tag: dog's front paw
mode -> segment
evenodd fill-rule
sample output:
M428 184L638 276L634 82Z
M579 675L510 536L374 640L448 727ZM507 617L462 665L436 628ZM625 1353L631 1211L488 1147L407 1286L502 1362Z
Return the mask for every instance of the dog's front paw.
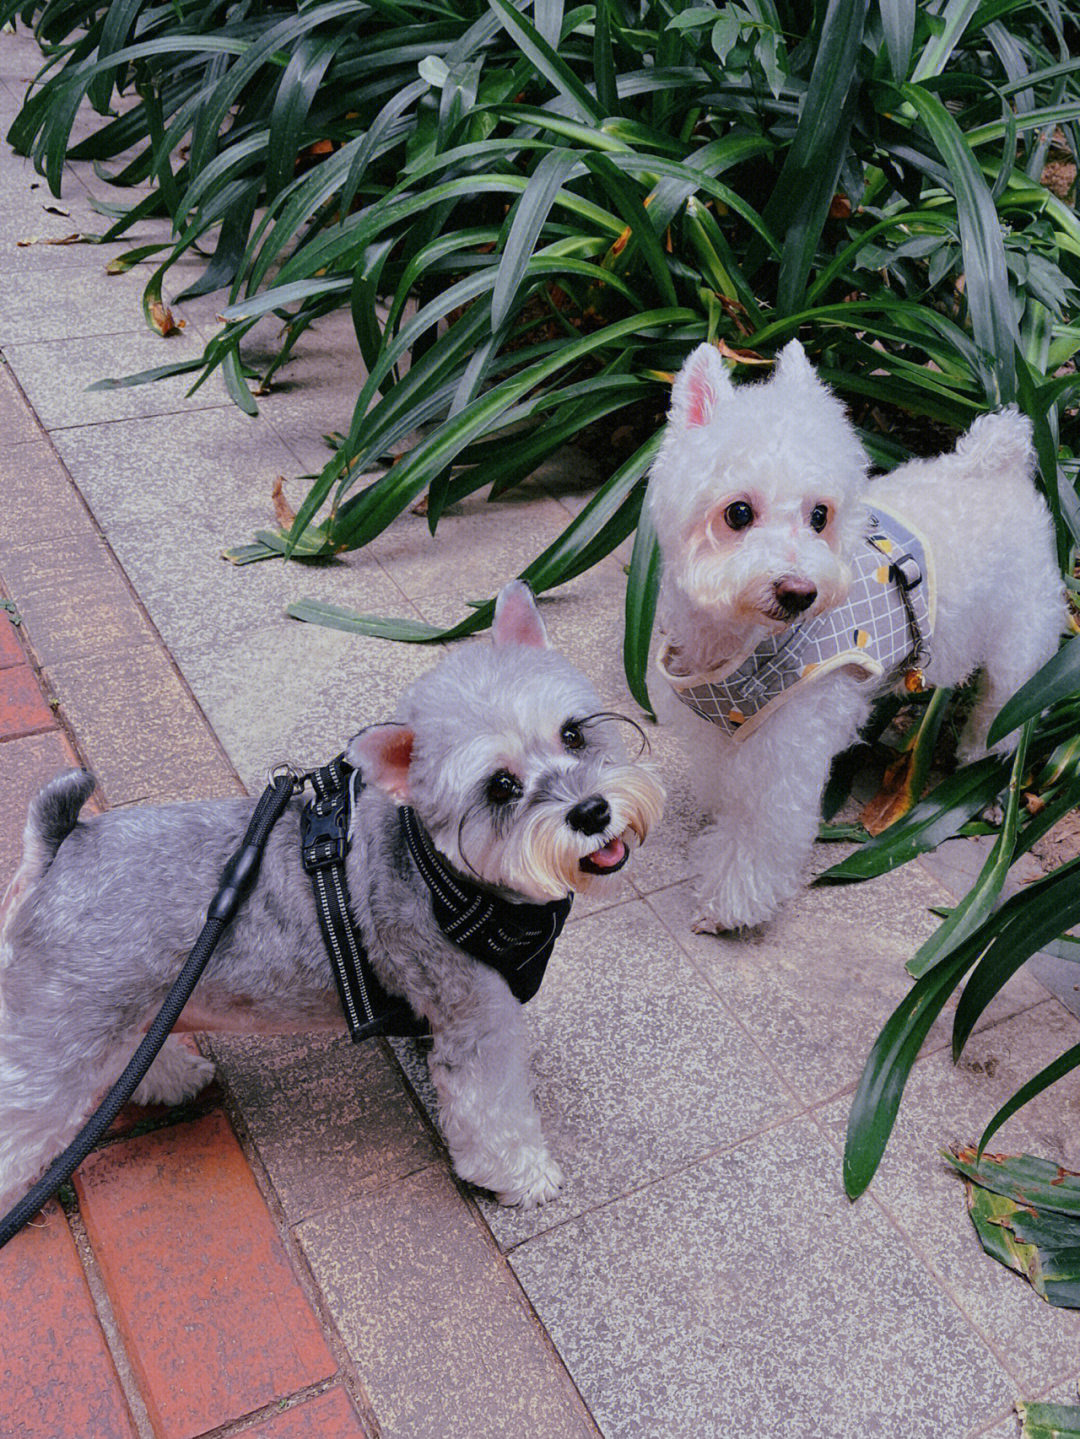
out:
M527 1169L508 1186L497 1190L496 1196L500 1204L530 1210L546 1203L557 1196L561 1189L564 1181L560 1167L547 1152L535 1158Z

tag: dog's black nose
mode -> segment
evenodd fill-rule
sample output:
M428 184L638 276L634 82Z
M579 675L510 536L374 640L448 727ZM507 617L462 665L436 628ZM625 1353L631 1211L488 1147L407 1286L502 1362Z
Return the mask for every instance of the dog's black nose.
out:
M597 834L606 829L611 819L611 812L607 801L601 794L594 794L574 805L567 814L567 822L572 829L587 835Z
M817 589L810 581L794 576L783 576L775 582L773 587L776 598L783 609L790 614L798 614L803 612L813 604L817 597Z

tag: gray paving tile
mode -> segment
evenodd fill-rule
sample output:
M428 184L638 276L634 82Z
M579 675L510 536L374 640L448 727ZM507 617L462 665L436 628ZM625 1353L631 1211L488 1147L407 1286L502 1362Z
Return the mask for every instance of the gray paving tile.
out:
M499 1243L507 1247L638 1187L788 1115L794 1107L764 1057L729 1014L711 998L673 942L639 900L587 918L567 928L556 947L540 993L525 1009L534 1045L537 1100L549 1143L567 1178L562 1196L539 1209L524 1213L483 1201L484 1212ZM414 1047L402 1042L399 1049L411 1078L433 1113L434 1101L424 1065Z
M190 398L187 393L198 376L188 374L136 386L93 392L87 387L105 378L117 378L201 356L204 347L201 338L184 334L162 338L144 327L120 334L5 346L5 355L42 424L49 430L141 416L146 417L232 405L218 372Z
M1053 1386L1045 1392L1035 1393L1028 1391L1017 1395L1017 1399L1034 1402L1076 1406L1078 1397L1076 1377L1071 1378ZM1014 1406L1010 1415L999 1423L973 1431L966 1439L1020 1439L1020 1420Z
M110 531L142 527L151 533L168 531L170 515L173 530L194 529L215 556L228 547L250 541L256 528L276 528L271 493L276 478L291 469L295 458L272 431L233 407L170 415L167 446L163 446L161 428L139 419L118 420L108 425L89 425L58 432L54 441L95 512Z
M38 247L34 247L32 261L28 260L17 284L0 287L0 342L7 345L23 342L68 339L130 331L141 322L141 294L144 278L132 274L105 276L103 260L95 267L93 283L87 284L82 267L56 266L42 259Z
M866 1439L962 1439L978 1416L1000 1414L1013 1397L1009 1377L873 1203L851 1206L841 1192L837 1156L804 1118L703 1162L692 1169L513 1250L510 1260L606 1439L754 1436L758 1439L832 1439L843 1433Z
M385 1439L455 1439L481 1435L488 1439L583 1439L594 1431L509 1274L443 1170L434 1167L298 1226L296 1232L337 1329L355 1362Z
M1080 1024L1051 999L1033 1009L976 1033L956 1067L945 1050L918 1062L908 1083L895 1128L869 1193L891 1213L912 1246L995 1350L1021 1392L1037 1392L1076 1365L1080 1342L1080 1313L1051 1308L1026 1282L984 1255L966 1211L963 1181L940 1159L939 1150L947 1145L975 1143L997 1107L1034 1073L1080 1039ZM1080 1169L1080 1089L1071 1075L1015 1115L992 1140L991 1150L1006 1153L1026 1152ZM831 1105L823 1119L838 1150L843 1146L849 1103Z
M808 889L782 915L746 937L698 935L691 932L692 886L682 885L650 894L648 902L724 1001L739 1015L796 1093L813 1103L854 1086L878 1031L912 984L903 964L940 923L929 907L942 901L941 891L923 871L909 865L864 884ZM1045 993L1036 982L1021 974L1010 982L986 1023L1041 1001ZM927 1043L945 1045L949 1033L940 1019Z
M403 1089L397 1067L377 1042L354 1045L347 1036L243 1036L215 1034L203 1038L231 1095L242 1111L245 1123L290 1225L326 1209L335 1209L369 1191L381 1188L436 1161L440 1153Z
M564 509L553 500L524 496L515 491L489 504L483 498L471 497L445 512L432 536L426 519L406 511L397 522L373 540L369 549L405 593L413 599L445 592L448 575L460 577L463 588L462 599L484 599L493 594L553 542L570 521Z
M324 763L343 748L352 735L367 724L393 718L402 687L435 660L430 651L357 637L320 627L289 622L284 630L273 624L248 634L208 644L202 652L184 658L184 672L213 727L248 786L264 784L267 766L284 761L303 767Z

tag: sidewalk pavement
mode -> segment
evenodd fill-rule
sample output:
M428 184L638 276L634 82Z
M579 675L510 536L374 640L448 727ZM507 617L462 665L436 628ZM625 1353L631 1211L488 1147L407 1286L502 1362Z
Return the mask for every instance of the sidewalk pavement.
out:
M691 934L686 842L698 821L684 758L663 728L652 739L671 797L666 823L601 900L577 906L529 1016L544 1124L569 1181L559 1200L529 1215L503 1210L452 1178L421 1058L408 1042L352 1047L345 1038L199 1036L219 1082L181 1111L127 1111L63 1196L0 1255L0 1433L13 1439L189 1439L251 1434L262 1439L481 1439L878 1436L1003 1439L1015 1435L1014 1400L1073 1396L1080 1373L1080 1315L1055 1310L982 1254L939 1146L971 1139L1021 1080L1080 1038L1080 1021L1030 972L1016 977L988 1013L959 1068L949 1062L947 1020L937 1023L915 1068L886 1160L868 1194L853 1206L842 1195L839 1160L850 1096L874 1034L907 987L902 966L972 862L968 843L863 886L812 890L765 932L739 941ZM29 237L101 232L90 198L116 195L88 166L73 166L58 206L29 165L0 149L0 887L16 865L27 797L73 761L94 769L103 807L258 790L270 764L323 762L361 725L391 715L397 693L434 653L289 622L283 605L306 593L362 610L446 620L511 576L563 526L588 489L570 468L541 475L524 496L460 506L430 538L423 520L407 514L366 551L316 571L274 562L234 568L220 553L272 522L271 485L319 466L324 432L345 426L357 388L359 359L340 319L316 328L254 421L237 412L215 380L187 399L181 382L87 394L87 383L199 352L213 325L213 300L173 306L187 328L164 342L143 328L139 301L148 268L106 278L103 264L127 247L16 245ZM550 632L618 708L634 712L621 675L619 555L543 602ZM1077 1166L1078 1090L1067 1081L1010 1120L999 1144ZM0 36L0 121L6 129L38 60L22 33ZM1038 972L1076 1009L1072 977L1047 967Z

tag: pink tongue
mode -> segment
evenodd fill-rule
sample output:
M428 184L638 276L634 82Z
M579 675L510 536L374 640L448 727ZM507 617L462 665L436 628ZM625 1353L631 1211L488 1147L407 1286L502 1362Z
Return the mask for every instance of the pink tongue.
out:
M621 863L625 855L625 846L621 838L615 837L602 848L588 856L591 863L599 868L609 868Z

